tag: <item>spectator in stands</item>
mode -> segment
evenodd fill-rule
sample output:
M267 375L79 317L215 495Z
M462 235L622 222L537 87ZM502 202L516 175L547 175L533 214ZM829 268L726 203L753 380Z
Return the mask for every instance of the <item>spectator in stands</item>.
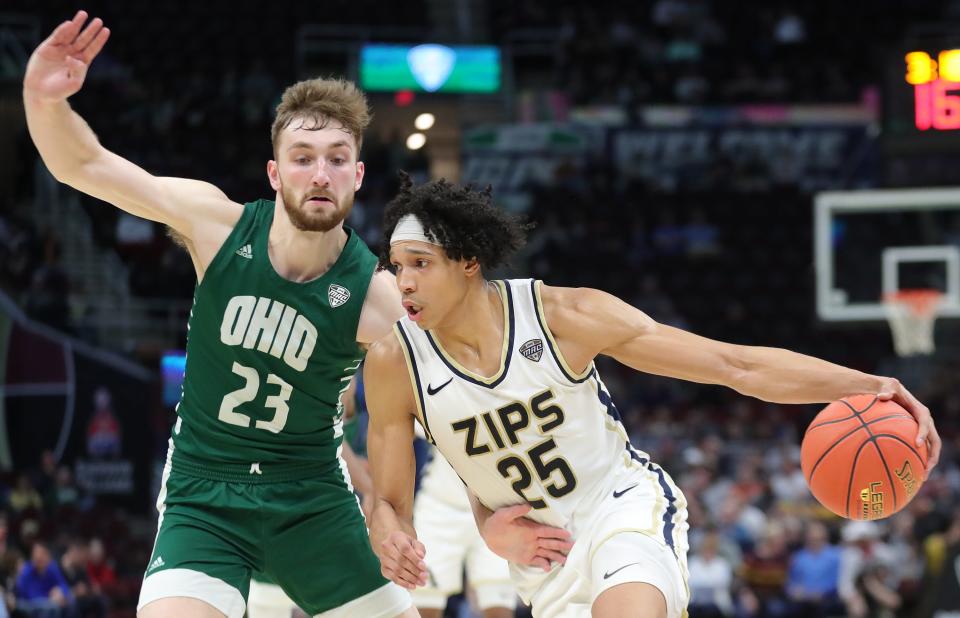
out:
M736 542L742 552L746 554L753 550L755 542L759 539L767 523L767 517L760 509L746 501L736 492L730 490L725 497L719 511L718 521L723 532Z
M702 492L711 486L714 480L713 471L703 464L703 457L699 450L694 447L689 447L683 452L682 456L686 469L679 478L678 484L688 501L688 520L691 528L689 533L691 547L697 546L698 530L705 531L710 516L703 501ZM626 415L625 421L630 420L630 415ZM724 554L725 559L730 557Z
M733 483L730 488L730 492L745 503L760 507L761 500L767 490L765 476L760 473L760 466L755 453L744 453L736 467L736 475Z
M71 469L67 466L61 466L57 469L55 483L46 496L45 502L51 513L54 512L59 508L77 506L80 499L80 493L73 481L73 477Z
M106 605L104 596L92 590L87 572L87 544L79 539L71 539L61 559L60 565L65 579L75 600L76 618L104 618L106 614Z
M10 493L8 497L8 502L11 509L15 514L30 510L37 511L43 509L43 501L40 495L34 487L27 474L22 474L18 476L16 486Z
M847 613L852 618L895 618L897 611L902 604L902 598L889 584L890 570L884 564L873 562L865 565L854 581L855 594L847 600Z
M796 609L796 615L807 617L828 616L832 613L842 613L842 607L838 595L840 560L840 549L829 543L828 530L822 522L812 520L807 527L804 546L793 554L790 561L786 587L787 594Z
M720 540L718 532L711 528L704 533L698 549L691 555L688 565L690 597L689 618L716 618L724 616L732 616L734 610L730 592L733 581L733 571L729 562L719 555Z
M31 560L25 564L18 575L15 588L16 598L16 609L25 613L32 618L58 618L65 615L73 600L69 587L58 565L53 561L48 545L41 541L35 541L31 553Z
M912 611L919 599L920 586L923 573L923 562L919 546L919 540L915 533L915 516L906 509L889 519L890 529L888 545L894 559L892 576L897 583L897 592L901 595L903 603L902 612Z
M810 493L804 476L799 464L799 448L785 446L778 449L776 453L772 454L769 458L768 468L777 470L770 476L770 484L772 492L776 500L783 503L794 504L810 500Z
M88 550L87 573L92 591L96 594L110 595L117 585L117 576L111 561L107 559L103 543L99 538L92 538L89 544Z
M785 589L790 558L786 544L786 529L776 520L768 523L755 549L744 558L739 574L743 587L740 597L742 606L748 610L746 614L754 616L763 616L771 618L790 615L790 604L786 598Z
M37 519L30 517L19 520L19 533L17 541L17 548L23 556L28 555L35 542L39 539L40 523ZM18 565L15 571L18 575L22 561Z
M41 496L46 496L54 486L56 481L57 460L52 450L48 449L44 449L41 454L41 459L39 468L33 472L31 480L33 486Z
M869 521L850 521L844 527L842 533L844 547L842 551L838 586L840 597L844 601L848 615L858 618L867 616L881 618L892 613L902 602L896 592L897 582L893 570L896 560L896 556L892 549L883 541L879 524Z
M960 579L954 566L960 558L960 510L954 510L952 521L945 531L932 533L923 541L925 559L923 588L916 616L923 616L960 614Z

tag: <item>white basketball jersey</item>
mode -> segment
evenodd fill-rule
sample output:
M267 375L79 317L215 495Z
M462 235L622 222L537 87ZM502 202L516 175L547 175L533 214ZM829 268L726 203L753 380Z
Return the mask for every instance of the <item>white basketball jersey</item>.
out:
M632 448L614 405L592 362L580 375L569 368L546 324L540 296L540 281L528 280L495 281L503 300L505 330L500 370L487 378L466 370L444 351L438 339L405 317L395 326L407 358L421 419L429 439L435 444L474 494L491 510L525 502L533 506L530 518L550 525L564 527L592 513L593 507L614 487L616 472L632 463L647 466L650 457Z

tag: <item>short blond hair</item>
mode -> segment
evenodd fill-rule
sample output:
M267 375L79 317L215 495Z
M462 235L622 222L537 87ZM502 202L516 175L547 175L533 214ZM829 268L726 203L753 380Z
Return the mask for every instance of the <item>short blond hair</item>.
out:
M371 120L371 114L365 94L352 82L341 78L332 78L328 79L316 78L295 83L286 89L277 108L271 131L273 148L276 153L281 132L295 120L311 121L316 128L323 128L333 121L340 123L355 138L358 154L362 144L363 134Z

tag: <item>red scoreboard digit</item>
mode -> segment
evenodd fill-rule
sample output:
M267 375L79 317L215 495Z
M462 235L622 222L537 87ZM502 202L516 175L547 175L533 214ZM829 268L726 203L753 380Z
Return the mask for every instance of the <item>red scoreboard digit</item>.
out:
M926 51L912 51L905 55L906 68L905 81L914 87L914 109L915 125L918 130L924 131L931 130L948 131L960 129L960 49L950 49L939 52L936 61Z

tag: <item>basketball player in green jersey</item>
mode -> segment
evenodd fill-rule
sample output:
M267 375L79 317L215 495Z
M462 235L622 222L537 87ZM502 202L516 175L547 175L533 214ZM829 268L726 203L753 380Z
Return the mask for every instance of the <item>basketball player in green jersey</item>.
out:
M58 180L137 216L164 223L182 237L199 277L189 324L186 376L158 499L158 534L142 588L138 610L140 617L242 617L252 571L260 571L281 586L297 604L313 615L337 617L417 616L406 591L383 578L368 540L365 523L340 459L342 432L340 396L358 367L365 345L386 333L403 311L391 274L375 273L376 259L354 232L342 226L365 174L358 156L369 114L364 96L349 81L312 80L295 84L284 93L272 130L274 157L265 167L277 200L236 204L215 186L195 180L156 177L104 148L66 99L81 89L88 67L107 41L109 31L82 11L58 27L33 53L25 73L23 94L29 132L49 170Z

